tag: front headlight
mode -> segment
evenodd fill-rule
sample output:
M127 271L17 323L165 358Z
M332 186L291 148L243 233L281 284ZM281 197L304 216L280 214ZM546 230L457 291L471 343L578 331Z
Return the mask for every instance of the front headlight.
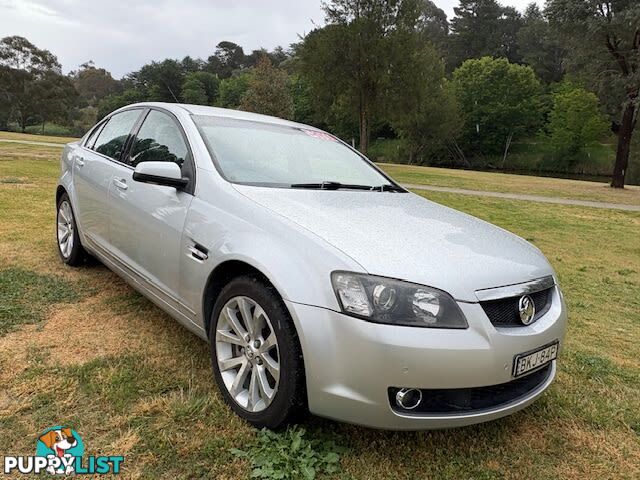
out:
M437 328L463 329L469 326L454 299L446 292L429 287L388 278L349 272L333 272L331 276L332 284L343 313L378 323L397 325Z

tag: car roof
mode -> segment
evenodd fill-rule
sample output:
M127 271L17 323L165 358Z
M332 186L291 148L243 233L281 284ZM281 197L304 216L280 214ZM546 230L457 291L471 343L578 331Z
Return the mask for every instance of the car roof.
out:
M158 107L177 113L181 110L193 115L217 117L251 121L277 125L318 130L316 127L311 126L271 116L237 110L209 106L177 103L159 102L143 102L125 106L124 108L137 106Z

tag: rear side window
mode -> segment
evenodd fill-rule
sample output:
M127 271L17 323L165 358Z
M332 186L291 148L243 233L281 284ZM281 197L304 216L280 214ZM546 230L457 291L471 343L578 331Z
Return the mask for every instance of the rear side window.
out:
M100 154L107 156L115 160L119 160L126 143L128 137L134 125L140 114L140 109L126 111L113 115L99 133L93 149Z
M173 162L177 164L182 168L188 153L188 149L181 131L177 124L169 115L155 110L151 110L144 121L137 135L133 145L128 163L134 167L140 162L149 161L160 161Z
M94 128L92 132L90 134L85 142L84 146L87 148L92 149L99 134L106 122L102 122Z

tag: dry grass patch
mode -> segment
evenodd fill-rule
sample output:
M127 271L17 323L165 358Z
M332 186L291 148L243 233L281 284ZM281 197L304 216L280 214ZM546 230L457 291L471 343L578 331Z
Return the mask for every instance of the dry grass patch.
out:
M47 160L59 162L60 156L62 152L62 148L59 147L24 144L9 142L3 142L0 138L0 162L6 162L10 160L30 159Z
M57 143L64 144L78 140L77 138L73 137L66 137L43 135L38 135L23 133L0 131L0 140L4 139L13 140L36 141L52 143Z

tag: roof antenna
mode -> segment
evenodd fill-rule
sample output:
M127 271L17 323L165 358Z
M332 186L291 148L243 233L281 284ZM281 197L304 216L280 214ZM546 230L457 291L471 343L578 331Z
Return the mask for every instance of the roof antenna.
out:
M168 90L173 98L175 102L176 103L180 103L178 99L176 97L171 89L168 84L165 83L165 85Z

